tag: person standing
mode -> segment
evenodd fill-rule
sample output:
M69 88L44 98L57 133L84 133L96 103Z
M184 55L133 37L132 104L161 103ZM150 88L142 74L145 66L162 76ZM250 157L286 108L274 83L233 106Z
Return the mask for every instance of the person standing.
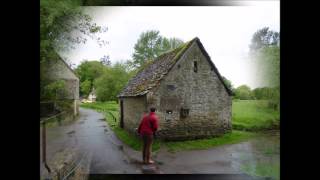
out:
M140 123L138 130L138 132L142 138L143 142L143 148L142 152L143 158L143 163L146 164L151 164L155 162L152 160L151 159L151 154L153 138L154 134L155 134L159 127L158 122L158 118L156 114L155 113L156 110L153 106L151 109L150 107L150 111L149 115L144 115Z

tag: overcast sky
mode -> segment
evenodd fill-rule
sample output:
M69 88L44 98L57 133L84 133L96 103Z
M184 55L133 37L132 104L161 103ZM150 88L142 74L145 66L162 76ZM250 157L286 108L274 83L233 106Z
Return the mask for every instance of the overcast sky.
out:
M99 25L108 27L108 31L99 36L108 41L108 45L104 47L99 47L94 41L90 40L85 44L78 45L76 48L67 54L60 54L77 65L84 59L91 60L98 60L105 55L109 55L112 63L119 61L124 61L132 57L134 45L142 32L149 30L159 30L161 35L169 38L176 37L186 42L198 36L221 74L232 81L236 87L242 84L246 84L253 88L263 86L254 80L253 66L248 56L249 45L253 33L264 27L268 27L272 30L279 31L280 25L280 5L279 1L260 1L249 6L205 6L201 7L197 6L179 7L144 7L119 7L115 6L111 7L85 7L85 12L92 16L94 22Z

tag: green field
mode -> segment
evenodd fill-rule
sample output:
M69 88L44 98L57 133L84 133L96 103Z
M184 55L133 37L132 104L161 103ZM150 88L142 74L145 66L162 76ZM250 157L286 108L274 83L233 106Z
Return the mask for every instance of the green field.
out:
M233 101L232 110L232 123L233 129L240 130L254 130L252 131L271 129L279 129L280 115L279 111L276 111L270 108L268 108L268 102L264 100L235 100Z

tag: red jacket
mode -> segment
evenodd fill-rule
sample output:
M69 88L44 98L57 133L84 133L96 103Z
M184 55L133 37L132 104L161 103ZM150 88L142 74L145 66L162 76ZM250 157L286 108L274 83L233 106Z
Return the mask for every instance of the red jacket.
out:
M138 133L142 135L151 135L155 132L157 131L158 127L158 118L155 113L156 112L150 112L150 114L149 115L145 114L142 119L138 129Z

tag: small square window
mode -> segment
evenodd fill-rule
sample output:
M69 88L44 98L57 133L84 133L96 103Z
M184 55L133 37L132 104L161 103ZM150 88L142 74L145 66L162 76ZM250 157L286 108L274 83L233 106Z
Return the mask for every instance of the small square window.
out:
M186 118L189 114L189 109L187 109L181 108L180 113L181 118Z

